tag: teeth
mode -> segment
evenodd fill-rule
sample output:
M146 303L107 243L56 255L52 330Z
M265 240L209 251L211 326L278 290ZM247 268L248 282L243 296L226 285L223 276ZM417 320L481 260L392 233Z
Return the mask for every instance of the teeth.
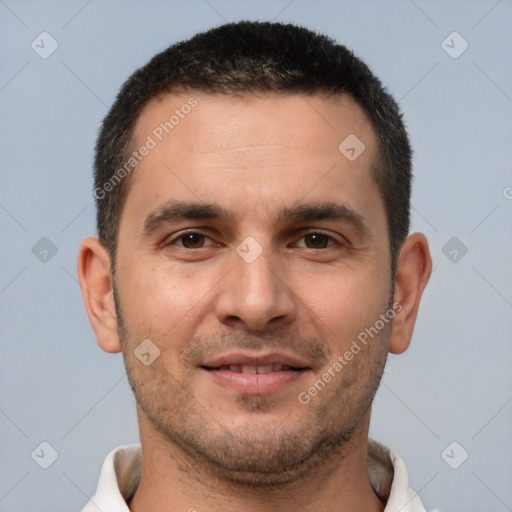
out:
M270 365L266 365L258 366L256 369L258 374L262 374L269 373L273 371L273 364L268 364Z
M251 374L263 374L270 373L276 371L288 370L291 368L289 366L280 364L271 364L255 366L253 365L231 364L233 365L225 366L219 368L229 370L236 373Z

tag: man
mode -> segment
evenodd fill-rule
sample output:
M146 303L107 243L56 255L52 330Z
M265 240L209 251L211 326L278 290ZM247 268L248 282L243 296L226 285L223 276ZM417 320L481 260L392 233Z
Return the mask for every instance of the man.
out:
M403 353L410 342L422 293L432 268L427 241L421 233L408 235L412 153L397 105L367 67L345 48L322 36L292 25L242 22L222 26L177 44L152 59L125 83L103 124L96 147L95 176L99 239L87 238L80 247L78 272L86 308L100 348L110 353L122 351L130 384L136 396L141 445L119 447L106 458L97 492L83 511L310 511L424 511L419 499L408 487L405 465L395 452L368 437L371 405L389 353Z

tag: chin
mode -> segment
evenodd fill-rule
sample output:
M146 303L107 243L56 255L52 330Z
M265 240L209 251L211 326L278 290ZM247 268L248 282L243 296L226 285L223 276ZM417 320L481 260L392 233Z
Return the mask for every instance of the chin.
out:
M196 472L204 472L220 481L244 487L259 487L263 488L280 487L296 482L319 467L325 465L325 461L350 440L352 432L338 432L334 435L316 428L312 429L296 428L294 432L287 429L286 421L259 421L256 417L255 421L248 421L235 427L229 432L222 429L216 433L202 431L202 435L191 437L190 432L184 437L173 435L173 441L178 444L182 450L188 453L192 468Z

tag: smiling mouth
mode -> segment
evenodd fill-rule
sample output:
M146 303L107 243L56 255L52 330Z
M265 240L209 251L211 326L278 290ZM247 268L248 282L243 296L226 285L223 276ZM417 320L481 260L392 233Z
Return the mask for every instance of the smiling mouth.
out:
M311 368L300 368L282 364L251 365L247 364L229 364L216 367L201 366L205 369L211 371L228 371L241 374L266 374L274 372L294 371L299 372L308 370Z
M313 361L306 357L284 351L268 350L253 351L232 349L201 362L198 368L206 374L211 381L231 391L245 395L266 395L284 391L288 388L292 389L308 374L313 371Z

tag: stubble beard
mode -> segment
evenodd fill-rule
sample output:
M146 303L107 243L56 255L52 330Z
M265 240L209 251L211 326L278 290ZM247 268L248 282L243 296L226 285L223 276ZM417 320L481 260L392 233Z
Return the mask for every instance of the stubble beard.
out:
M179 452L178 463L183 470L244 487L257 488L281 487L296 482L315 471L334 457L343 457L343 450L351 440L363 416L369 409L379 385L386 361L387 351L378 348L386 345L391 333L391 324L387 325L376 338L345 367L306 405L298 404L280 423L258 420L271 413L276 404L276 397L241 395L237 402L247 412L247 422L235 429L214 416L194 393L191 385L194 381L192 374L197 369L185 369L177 379L164 366L162 357L157 358L150 367L143 366L132 354L140 340L129 332L121 315L121 309L117 303L118 332L121 340L128 379L139 406L157 434L169 448L169 454ZM325 367L333 363L331 358ZM320 370L315 379L322 375Z

